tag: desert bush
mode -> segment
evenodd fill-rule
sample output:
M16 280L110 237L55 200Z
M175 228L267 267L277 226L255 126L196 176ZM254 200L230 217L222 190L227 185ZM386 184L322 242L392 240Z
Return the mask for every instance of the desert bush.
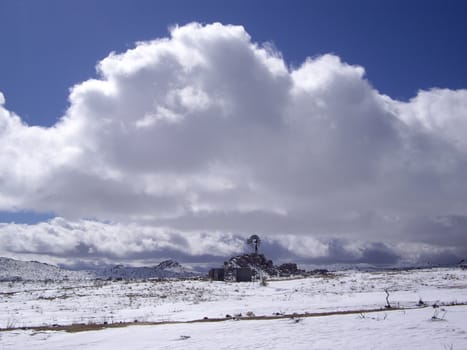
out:
M16 323L17 323L15 318L8 318L7 320L5 329L12 329L16 328Z
M385 308L389 308L388 309L392 308L389 302L389 294L390 296L388 289L385 289L386 297L386 303Z
M434 313L432 317L431 316L431 320L435 321L440 320L445 320L445 316L447 312L447 310L443 308L439 308L435 303L434 307L433 305Z

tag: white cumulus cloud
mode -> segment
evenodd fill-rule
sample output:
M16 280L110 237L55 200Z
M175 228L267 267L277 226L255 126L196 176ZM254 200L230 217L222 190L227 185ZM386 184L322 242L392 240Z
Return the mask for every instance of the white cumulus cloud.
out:
M97 64L97 76L70 88L69 107L57 124L49 128L29 126L12 111L6 109L4 96L0 93L0 211L28 210L53 213L73 221L83 218L120 222L124 229L115 229L111 246L97 238L107 226L99 226L94 230L36 231L40 226L14 226L22 236L2 245L4 251L67 252L82 246L92 246L92 252L127 255L167 248L189 255L209 254L213 247L202 245L182 249L199 231L221 236L214 255L232 252L229 247L219 249L230 237L253 232L268 236L273 247L275 236L287 237L280 246L302 257L319 258L338 255L335 241L354 240L370 243L372 251L386 252L385 244L395 247L398 242L441 246L447 249L466 243L466 235L458 234L467 218L467 90L435 89L420 92L408 102L398 101L379 93L366 79L364 67L350 64L331 54L309 58L298 68L289 67L280 53L269 44L260 45L253 41L243 27L218 24L202 25L194 23L171 28L169 37L141 43L124 53L112 53ZM134 224L155 229L147 238L129 229ZM180 240L159 238L168 232L176 232ZM9 236L4 225L0 230L0 237ZM306 243L293 249L304 238Z

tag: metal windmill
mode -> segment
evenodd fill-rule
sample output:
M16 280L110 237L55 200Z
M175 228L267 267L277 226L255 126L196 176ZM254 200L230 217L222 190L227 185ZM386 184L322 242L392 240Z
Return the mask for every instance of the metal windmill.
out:
M247 244L248 244L254 248L255 254L258 254L258 248L261 242L261 239L256 235L251 235L247 240Z

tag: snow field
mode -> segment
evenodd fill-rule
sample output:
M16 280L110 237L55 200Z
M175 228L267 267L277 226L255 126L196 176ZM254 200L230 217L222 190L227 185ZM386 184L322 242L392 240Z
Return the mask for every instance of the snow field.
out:
M42 332L24 331L13 331L0 333L0 342L2 350L19 349L47 350L52 349L133 349L137 350L150 349L351 349L434 349L438 350L467 348L467 306L450 306L445 320L432 321L432 308L415 309L400 311L383 311L375 313L328 316L297 319L225 321L221 322L186 324L171 324L152 326L136 326L79 333L72 333L49 331Z
M393 307L410 308L404 310L315 317L307 317L302 319L252 320L172 324L118 328L76 333L69 333L53 331L11 330L0 332L0 349L101 349L130 348L141 349L262 348L277 349L287 347L293 349L467 349L467 306L446 306L467 302L467 271L459 269L440 269L374 272L344 271L328 276L316 276L302 279L269 281L267 286L261 286L258 282L244 283L230 283L195 280L143 281L114 281L6 282L0 283L0 329L39 326L131 322L186 321L240 315L244 318L280 314L332 312L347 310L364 310L384 308L386 301L385 289L389 291L389 301ZM420 300L430 306L422 308L416 307ZM438 309L431 308L433 304L441 305ZM438 319L431 320L437 311Z

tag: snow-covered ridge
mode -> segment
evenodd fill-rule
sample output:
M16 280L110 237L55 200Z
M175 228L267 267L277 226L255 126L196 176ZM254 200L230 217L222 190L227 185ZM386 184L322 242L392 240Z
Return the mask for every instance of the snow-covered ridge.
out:
M112 267L99 269L91 271L90 272L94 277L108 279L108 278L115 279L135 280L139 279L156 278L182 278L193 277L198 274L189 270L176 261L172 260L165 260L157 265L150 267L145 266L141 267L134 267L121 265L117 265Z
M35 261L21 261L4 257L0 257L0 281L17 281L21 280L30 281L53 280L82 280L91 278L90 274L84 271L73 271L60 268L59 267Z
M71 270L44 263L33 261L21 261L9 258L0 257L0 281L37 281L52 280L56 281L67 280L110 279L135 280L158 278L187 278L199 276L204 274L182 265L178 262L174 260L166 260L154 266L143 266L139 267L119 265L98 268L90 270ZM281 277L300 276L304 277L328 272L328 270L323 268L306 271L297 267L296 263L287 263L280 265L276 265L261 254L244 254L230 258L225 265L226 273L231 273L234 269L239 268L248 267L269 277ZM353 266L341 266L333 271L357 270L366 271L382 271L386 269L367 266L363 267ZM466 269L465 264L458 264L457 267Z
M61 280L80 280L100 278L101 279L122 279L126 280L135 279L160 278L181 278L194 277L198 274L184 267L176 261L172 260L166 260L155 266L149 267L135 267L119 265L86 271L74 271L47 264L34 261L20 261L8 258L0 257L0 281L17 281L22 280L26 281Z

